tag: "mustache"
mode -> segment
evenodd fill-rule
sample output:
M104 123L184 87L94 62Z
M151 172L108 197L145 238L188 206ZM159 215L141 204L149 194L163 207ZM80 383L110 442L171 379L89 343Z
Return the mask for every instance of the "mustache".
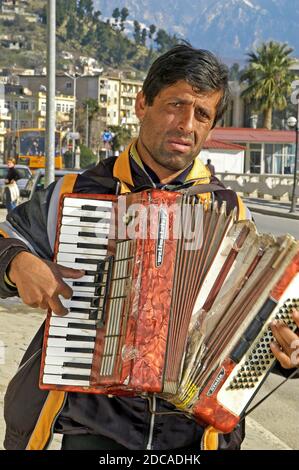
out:
M183 132L179 131L169 131L167 132L166 133L166 137L171 139L172 138L176 139L174 138L182 139L187 143L192 145L196 144L195 143L194 133L190 134L190 133L187 134Z

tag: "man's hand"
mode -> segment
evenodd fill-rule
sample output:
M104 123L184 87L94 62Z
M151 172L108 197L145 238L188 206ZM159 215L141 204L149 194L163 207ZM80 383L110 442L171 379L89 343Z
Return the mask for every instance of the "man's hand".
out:
M69 312L62 304L58 296L60 295L67 299L71 298L73 291L63 280L63 278L69 278L76 279L80 278L84 275L84 271L74 269L62 266L48 261L44 261L29 252L24 251L17 254L10 264L8 274L11 281L15 283L20 297L24 303L32 307L46 309L50 308L55 314L64 315Z
M283 368L290 369L290 368L299 367L299 336L294 332L282 321L274 321L271 325L272 332L276 340L270 344L272 351L274 355L278 360ZM299 311L295 310L293 312L293 318L295 323L299 328Z

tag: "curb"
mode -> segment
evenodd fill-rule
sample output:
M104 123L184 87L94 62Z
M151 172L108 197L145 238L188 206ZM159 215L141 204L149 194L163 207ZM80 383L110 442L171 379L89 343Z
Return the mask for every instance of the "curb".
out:
M246 205L251 212L254 212L266 215L277 217L286 218L295 220L299 220L299 214L295 214L286 212L280 212L278 211L261 208L255 206L251 206L251 205L247 203Z

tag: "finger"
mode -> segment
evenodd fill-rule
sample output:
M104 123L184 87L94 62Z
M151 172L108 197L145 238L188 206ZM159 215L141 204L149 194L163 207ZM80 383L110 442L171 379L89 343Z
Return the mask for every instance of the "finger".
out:
M283 351L277 342L274 341L270 343L270 347L273 354L279 362L283 368L289 369L294 367L295 366L291 364L291 360L289 356Z
M30 302L23 302L32 308L39 308L39 303L33 302L28 303Z
M299 311L294 309L292 313L293 318L295 323L296 323L296 324L299 329Z
M76 279L81 277L84 276L85 272L84 270L75 269L71 268L58 264L56 266L58 269L60 273L63 278L72 278Z
M290 353L291 351L291 344L296 338L297 340L297 336L284 322L280 321L273 321L271 324L271 328L274 336L277 341L282 348L283 348L286 353Z
M44 310L47 310L49 307L48 301L45 300L41 302L39 307Z
M59 284L57 291L57 294L62 296L66 299L70 299L72 297L73 293L73 291L71 287L66 283L62 281Z
M57 297L59 296L53 296L53 297L49 299L49 306L54 313L58 315L64 316L65 315L68 313L68 309L64 307L59 298Z

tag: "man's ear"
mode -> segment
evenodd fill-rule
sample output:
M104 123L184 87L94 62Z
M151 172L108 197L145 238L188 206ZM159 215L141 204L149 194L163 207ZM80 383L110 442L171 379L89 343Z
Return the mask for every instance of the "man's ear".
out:
M210 139L212 139L212 135L213 127L209 132L205 140L206 141Z
M135 106L135 111L136 115L141 122L146 112L147 106L145 102L145 97L142 91L139 91L136 97Z

